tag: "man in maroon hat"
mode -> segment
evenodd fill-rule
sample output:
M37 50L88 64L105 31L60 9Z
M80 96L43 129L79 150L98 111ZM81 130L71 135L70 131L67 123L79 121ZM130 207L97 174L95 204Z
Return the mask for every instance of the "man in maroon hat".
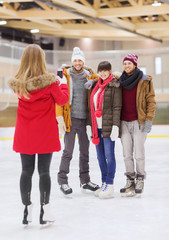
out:
M124 158L127 181L125 187L119 190L122 196L133 196L137 194L141 194L143 192L144 184L144 180L146 176L145 167L145 152L144 145L147 135L151 131L153 116L154 118L156 105L155 98L155 94L153 86L152 77L150 76L144 75L142 71L137 67L138 56L134 54L128 54L123 60L123 72L119 80L122 87L122 96L123 102L121 116L121 132L122 130L121 140L123 148L123 154Z

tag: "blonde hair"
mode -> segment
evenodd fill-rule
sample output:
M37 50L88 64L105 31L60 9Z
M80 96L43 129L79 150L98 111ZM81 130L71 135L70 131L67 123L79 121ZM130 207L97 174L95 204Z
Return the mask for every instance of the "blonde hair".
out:
M28 79L38 76L47 72L45 58L45 54L41 47L39 45L35 44L29 44L25 49L22 56L20 65L19 70L15 77L18 79L18 83L15 87L15 92L27 98L29 98L29 93L26 88L26 83Z

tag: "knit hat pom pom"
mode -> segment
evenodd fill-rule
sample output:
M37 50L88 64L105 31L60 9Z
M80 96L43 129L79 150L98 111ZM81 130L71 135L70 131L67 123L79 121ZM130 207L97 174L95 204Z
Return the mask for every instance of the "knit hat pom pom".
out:
M93 137L92 142L94 145L98 145L100 141L100 139L98 138L94 138Z
M79 53L80 52L80 48L78 47L74 47L73 50L73 52Z
M102 110L97 110L95 111L95 115L98 119L99 118L102 116Z

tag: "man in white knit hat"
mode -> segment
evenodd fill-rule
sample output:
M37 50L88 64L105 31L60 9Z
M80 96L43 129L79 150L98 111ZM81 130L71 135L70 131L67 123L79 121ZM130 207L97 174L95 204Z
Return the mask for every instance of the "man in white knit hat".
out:
M83 52L80 48L76 47L73 50L71 61L72 63L72 67L65 67L63 71L64 76L66 76L67 80L67 84L69 88L69 95L70 93L69 101L66 105L62 106L56 106L56 111L57 119L59 126L59 131L64 134L64 144L65 144L59 170L58 177L58 182L63 193L67 195L72 193L72 189L68 183L68 176L70 166L70 162L72 158L74 147L76 134L78 135L79 151L80 151L79 158L79 172L80 184L82 188L92 191L98 190L99 186L95 184L90 181L89 170L89 141L86 132L86 125L88 108L88 104L90 92L89 88L90 88L92 84L94 79L98 79L98 76L91 70L84 68L85 61L85 57Z

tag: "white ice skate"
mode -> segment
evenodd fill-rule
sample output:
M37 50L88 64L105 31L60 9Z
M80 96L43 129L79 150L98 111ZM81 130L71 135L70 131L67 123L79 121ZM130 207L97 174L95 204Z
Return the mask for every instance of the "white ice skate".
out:
M99 198L104 199L113 198L114 196L114 189L113 184L106 184L105 188L99 193Z
M22 223L25 225L30 224L28 223L32 222L32 212L33 204L32 203L29 205L25 206L24 213L24 217Z
M42 224L52 223L56 220L55 219L53 215L50 210L50 205L49 203L41 206L40 219L40 224L44 225Z

